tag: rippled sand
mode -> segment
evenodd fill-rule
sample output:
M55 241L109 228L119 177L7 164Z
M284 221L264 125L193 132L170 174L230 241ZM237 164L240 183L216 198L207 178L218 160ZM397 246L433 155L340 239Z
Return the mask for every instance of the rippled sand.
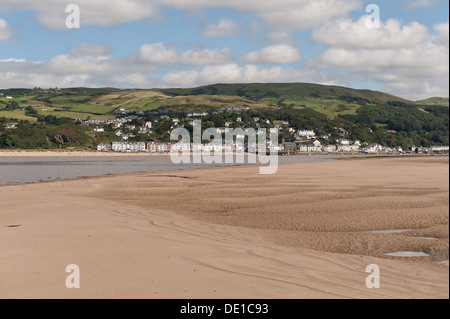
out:
M282 165L276 175L258 176L256 168L244 168L186 171L172 176L165 174L146 174L132 178L112 180L110 186L96 192L96 196L144 207L175 211L200 220L214 223L260 229L266 238L280 244L302 248L331 252L382 257L391 251L416 251L431 254L430 260L438 262L449 258L449 165L448 158L390 159L364 160ZM385 234L367 233L371 230L413 229L403 233ZM432 237L440 240L432 241L416 237Z
M449 276L448 267L437 263L448 259L449 177L449 163L447 158L400 158L282 165L277 175L261 176L257 167L218 168L171 172L156 172L39 184L0 187L0 265L0 297L125 298L448 298ZM64 287L67 264L79 264L82 273L81 290L71 290ZM366 289L366 266L377 263L381 270L381 289ZM406 258L385 255L401 251L420 252L431 256ZM399 233L371 233L367 231L412 230Z

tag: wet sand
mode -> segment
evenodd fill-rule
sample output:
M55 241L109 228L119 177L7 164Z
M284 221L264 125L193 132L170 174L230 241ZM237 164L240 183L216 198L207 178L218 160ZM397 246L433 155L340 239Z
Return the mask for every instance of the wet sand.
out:
M396 158L375 160L288 164L281 165L277 175L261 176L257 167L231 167L165 172L154 172L49 183L0 187L0 265L0 298L28 297L97 298L449 298L449 268L437 263L448 259L449 175L449 158ZM69 264L79 264L81 271L81 289L70 290L65 287L65 267ZM377 263L381 270L381 289L366 289L366 266ZM406 258L385 255L402 251L420 252L431 256ZM370 231L408 230L396 233L370 233Z

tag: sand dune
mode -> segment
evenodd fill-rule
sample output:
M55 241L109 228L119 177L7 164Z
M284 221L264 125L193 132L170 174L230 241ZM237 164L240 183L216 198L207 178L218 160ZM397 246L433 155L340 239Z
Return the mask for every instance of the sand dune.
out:
M0 298L311 298L449 298L449 269L434 262L448 259L448 159L387 159L282 165L277 176L260 176L256 167L220 168L158 173L148 173L39 184L0 187ZM67 264L79 264L81 271L81 289L68 290L65 286ZM381 270L381 289L366 289L366 266L377 263ZM399 251L421 251L432 256L403 259L383 254ZM365 230L414 229L408 232L395 234L373 234ZM418 239L418 235L439 238L435 240Z

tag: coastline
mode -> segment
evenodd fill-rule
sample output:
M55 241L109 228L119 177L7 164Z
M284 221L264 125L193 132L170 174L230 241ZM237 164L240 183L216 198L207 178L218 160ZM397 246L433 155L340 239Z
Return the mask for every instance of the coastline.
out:
M0 187L0 225L5 231L0 233L0 239L6 244L0 255L4 276L0 296L4 298L20 297L107 298L448 298L448 268L434 264L434 260L419 258L410 260L366 254L327 251L329 242L343 243L347 240L357 246L402 247L439 249L448 250L448 186L442 186L448 179L441 159L386 159L379 161L308 163L282 165L276 180L258 175L256 167L232 167L130 174L36 184ZM357 199L356 208L376 204L372 197L348 195L357 193L357 188L372 185L368 192L379 195L382 213L395 214L395 219L370 218L367 225L350 221L356 217L325 210L329 224L316 212L305 213L301 225L324 225L324 229L294 230L283 229L283 225L296 224L295 217L289 210L289 206L307 208L319 198L335 207L339 202L343 210L349 209L349 199ZM83 275L82 289L75 291L64 288L65 266L72 263L79 264ZM365 266L374 263L382 267L382 290L370 290L365 287ZM359 234L369 226L373 228L399 227L415 228L417 233L402 235ZM411 179L401 182L391 175L398 171L400 177L419 168L426 170L414 176L415 185L411 185ZM438 242L434 243L408 238L413 235L441 236ZM324 249L299 247L298 241L319 242ZM367 172L365 181L358 180L358 171L368 165L375 171ZM409 208L403 213L393 204L405 205L409 200L420 209ZM425 226L447 222L447 232ZM408 224L411 218L406 212L410 210L416 219L417 225ZM390 169L379 170L387 163L377 164L388 160ZM432 172L433 182L422 178ZM292 198L292 194L300 194L301 201ZM338 220L334 229L326 229ZM344 235L340 227L349 227ZM276 212L277 205L284 205L282 209ZM343 184L335 181L348 180Z
M29 157L147 157L166 156L170 156L170 154L162 153L124 153L110 152L88 151L70 151L64 150L60 151L56 150L47 151L29 150L0 150L0 158Z

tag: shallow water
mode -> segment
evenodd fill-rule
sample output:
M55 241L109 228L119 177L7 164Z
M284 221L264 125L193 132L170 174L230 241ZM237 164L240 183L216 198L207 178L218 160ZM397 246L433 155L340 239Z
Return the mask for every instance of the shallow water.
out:
M448 267L449 267L449 260L444 260L446 261L439 262L437 263Z
M412 229L404 229L400 230L387 230L371 231L367 231L368 233L385 234L391 234L407 232L411 230Z
M421 252L393 252L395 253L390 253L384 254L388 256L401 257L428 257L431 255Z
M44 181L51 181L84 177L101 176L111 174L121 174L142 172L192 169L232 165L236 164L173 164L169 156L134 157L129 157L40 157L29 158L31 157L0 158L0 185L32 183ZM278 157L279 163L299 163L328 161L340 156L315 155L317 156L294 156ZM248 164L237 164L239 165L250 165Z

